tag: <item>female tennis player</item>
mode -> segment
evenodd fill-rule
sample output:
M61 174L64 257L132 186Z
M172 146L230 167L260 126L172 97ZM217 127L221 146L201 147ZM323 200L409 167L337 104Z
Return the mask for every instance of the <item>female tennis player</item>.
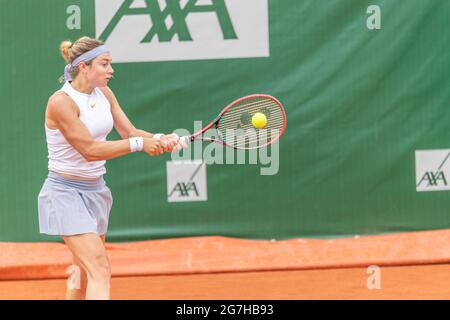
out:
M112 59L107 47L99 40L86 37L82 37L75 42L63 41L60 46L61 53L67 63L64 74L65 84L49 98L45 118L45 127L48 150L48 166L49 172L38 197L39 223L40 233L51 235L60 235L72 253L75 270L80 270L80 288L67 288L66 299L110 299L110 264L104 244L108 225L109 214L112 204L112 195L103 178L106 172L105 161L134 152L142 151L154 157L165 152L171 152L180 138L175 134L154 134L135 128L121 108L113 92L108 86L108 81L112 78L114 71L111 65ZM105 141L113 126L123 140L113 141Z

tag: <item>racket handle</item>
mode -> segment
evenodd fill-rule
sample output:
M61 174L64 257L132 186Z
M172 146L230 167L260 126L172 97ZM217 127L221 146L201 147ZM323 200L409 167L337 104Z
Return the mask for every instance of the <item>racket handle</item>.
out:
M183 136L181 137L180 138L180 143L184 144L185 145L189 145L191 142L191 137L189 136Z

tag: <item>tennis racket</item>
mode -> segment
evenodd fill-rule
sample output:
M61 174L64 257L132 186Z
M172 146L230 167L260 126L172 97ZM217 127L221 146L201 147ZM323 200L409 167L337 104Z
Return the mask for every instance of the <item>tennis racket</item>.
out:
M275 98L269 95L263 94L254 94L235 100L223 109L215 119L201 130L189 136L183 136L179 139L186 145L196 140L220 143L228 147L239 149L247 150L265 147L275 142L281 137L285 130L286 126L286 116L282 104ZM259 125L255 127L254 114L263 118L263 126ZM208 137L204 136L205 132L214 128L217 134L213 137Z

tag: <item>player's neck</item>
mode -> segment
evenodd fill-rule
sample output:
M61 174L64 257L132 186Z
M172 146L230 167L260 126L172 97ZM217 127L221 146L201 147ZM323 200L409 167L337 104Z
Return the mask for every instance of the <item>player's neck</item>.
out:
M76 79L71 82L71 86L77 91L87 94L91 94L93 92L94 88L85 81L79 77L76 78Z

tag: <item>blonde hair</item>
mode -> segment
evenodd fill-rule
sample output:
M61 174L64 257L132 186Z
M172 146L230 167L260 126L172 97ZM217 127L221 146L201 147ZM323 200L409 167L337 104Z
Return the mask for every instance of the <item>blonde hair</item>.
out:
M73 43L67 40L61 42L60 47L60 52L67 64L71 63L77 58L83 54L91 50L104 44L101 40L96 39L84 36L80 38ZM71 68L70 72L73 79L78 75L79 70L78 66ZM88 65L91 63L90 61L85 63Z

